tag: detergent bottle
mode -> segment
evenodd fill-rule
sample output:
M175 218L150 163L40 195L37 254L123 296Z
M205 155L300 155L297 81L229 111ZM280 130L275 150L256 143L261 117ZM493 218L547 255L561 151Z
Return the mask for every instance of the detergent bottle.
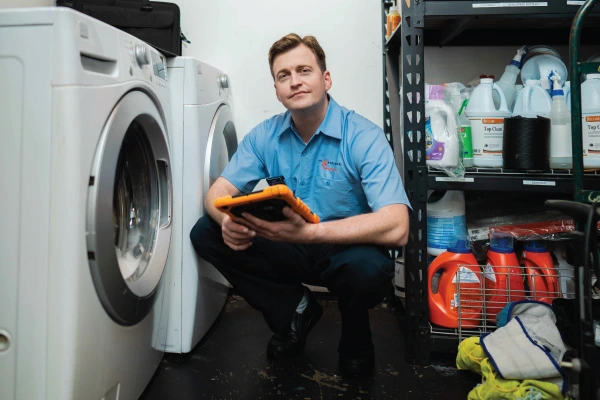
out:
M503 93L506 100L507 106L511 110L516 90L515 84L521 68L521 62L527 53L527 46L523 46L517 50L517 52L510 64L505 67L505 71L499 81L496 83ZM497 109L501 105L499 96L495 94L494 99L495 106Z
M504 118L512 116L507 106L504 94L500 88L489 78L482 78L479 85L472 92L465 113L471 124L473 151L473 165L477 167L502 167L503 163L502 152L503 146ZM501 98L499 109L495 107L492 94L495 90Z
M467 237L461 236L444 252L434 259L428 269L428 279L429 295L428 299L430 320L437 325L448 328L469 327L474 327L479 325L481 317L481 311L483 303L483 285L481 281L481 273L477 261L471 251ZM436 289L433 283L434 276L439 276L439 281Z
M440 85L427 85L427 94L425 106L425 126L426 148L426 165L439 168L450 168L459 166L459 158L460 146L457 116L449 104L444 101L444 88Z
M561 86L560 78L556 73L550 78L553 82L552 101L551 111L549 116L551 120L550 164L550 167L554 169L571 169L573 164L572 161L572 140L571 115L566 103L564 93Z
M460 133L462 137L463 145L463 150L462 159L464 167L473 167L473 153L472 136L471 125L469 120L466 116L464 112L469 101L469 99L465 99L462 104L458 112L460 125Z
M525 280L530 298L536 300L551 304L553 299L559 296L560 292L559 277L558 271L555 269L553 260L545 242L538 240L533 240L525 242L523 251L520 257L520 265L524 268L525 276Z
M570 81L568 81L564 83L563 90L566 102L570 113L571 109L571 92Z
M515 85L516 89L512 104L512 108L511 106L509 109L511 113L514 111L514 107L517 99L524 86L525 85L520 84L516 84L518 85Z
M483 311L488 321L495 323L498 312L507 304L511 302L525 299L525 289L521 269L516 255L514 251L514 243L512 235L503 233L492 233L490 240L490 247L487 253L487 262L483 272L485 284L485 307Z
M537 118L537 116L547 117L550 113L552 100L550 96L546 90L542 88L538 80L527 80L524 87L520 92L515 102L513 112L513 116L520 116L530 118Z
M443 253L452 244L451 241L456 237L461 236L465 236L467 232L466 227L466 214L464 193L461 191L454 191L448 190L440 200L427 204L427 253L433 256L437 256ZM428 193L431 195L433 191Z
M583 140L584 168L600 168L600 74L588 74L586 79L581 85L582 130Z

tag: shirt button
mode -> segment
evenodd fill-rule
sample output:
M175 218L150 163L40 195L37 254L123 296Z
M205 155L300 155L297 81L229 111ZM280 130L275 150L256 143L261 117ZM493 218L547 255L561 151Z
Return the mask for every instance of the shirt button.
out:
M326 181L325 184L326 186L330 186L330 182L328 181Z
M301 155L303 158L306 154L305 153L301 153Z
M304 185L305 183L304 179L303 181L302 179L300 182L301 185Z

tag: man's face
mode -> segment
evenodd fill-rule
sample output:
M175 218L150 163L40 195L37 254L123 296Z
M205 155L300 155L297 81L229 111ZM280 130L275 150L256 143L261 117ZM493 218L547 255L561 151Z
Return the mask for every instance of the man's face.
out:
M306 110L325 101L327 92L330 88L332 84L329 71L322 72L318 66L315 54L306 46L302 44L301 45L285 53L279 55L274 59L273 66L276 94L279 101L290 111Z

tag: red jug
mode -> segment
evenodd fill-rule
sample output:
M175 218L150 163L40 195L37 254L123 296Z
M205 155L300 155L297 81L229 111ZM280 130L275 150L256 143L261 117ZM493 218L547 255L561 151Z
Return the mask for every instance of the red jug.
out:
M485 306L484 310L486 319L491 322L495 323L497 314L504 306L510 302L526 299L523 278L519 262L514 251L513 239L511 235L500 233L492 233L490 243L490 247L487 253L487 264L484 269L485 291Z
M530 298L551 304L553 299L560 296L559 274L554 265L553 260L544 241L526 241L520 260L520 264L524 269L526 275L525 280Z
M481 281L481 272L476 259L471 252L467 238L460 238L445 252L436 257L428 269L428 279L429 295L428 299L430 320L433 323L446 328L474 327L480 324L483 301L483 285ZM433 279L437 272L441 272L437 291L434 293Z

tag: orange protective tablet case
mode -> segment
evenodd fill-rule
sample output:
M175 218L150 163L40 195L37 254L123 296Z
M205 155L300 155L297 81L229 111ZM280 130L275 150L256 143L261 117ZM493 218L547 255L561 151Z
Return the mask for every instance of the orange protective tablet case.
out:
M215 199L214 205L217 209L227 214L233 219L237 217L242 217L242 212L247 212L258 218L269 221L281 221L286 219L282 212L283 206L288 206L310 223L320 223L320 218L310 210L308 206L302 202L299 198L295 197L292 191L286 185L280 184L265 188L264 190L246 194L242 194L235 196L226 196Z

